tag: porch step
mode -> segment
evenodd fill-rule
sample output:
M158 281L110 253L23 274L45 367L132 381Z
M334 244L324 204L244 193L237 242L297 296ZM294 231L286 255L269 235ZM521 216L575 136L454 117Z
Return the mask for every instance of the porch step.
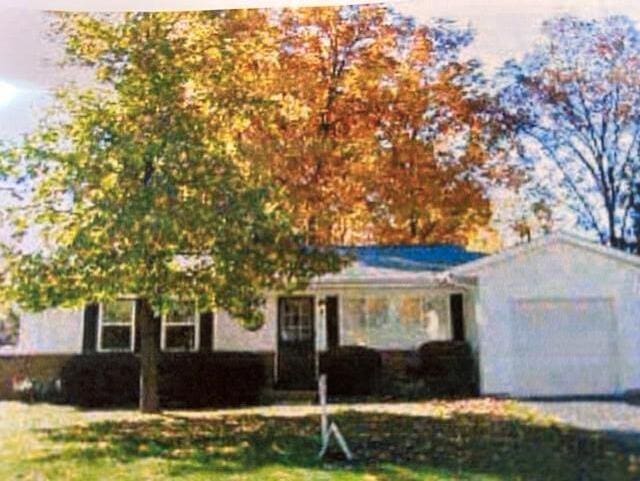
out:
M263 392L263 400L271 404L284 405L292 404L311 405L317 403L317 392L314 390L288 390L266 389Z

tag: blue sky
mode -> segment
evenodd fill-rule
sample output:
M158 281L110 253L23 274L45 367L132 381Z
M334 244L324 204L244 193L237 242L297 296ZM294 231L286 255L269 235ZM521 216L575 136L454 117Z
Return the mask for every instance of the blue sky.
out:
M14 138L31 129L51 98L49 93L61 82L71 79L73 75L57 66L61 49L47 37L47 22L45 14L37 8L58 8L74 10L79 8L116 9L168 9L177 4L191 8L210 8L223 6L251 6L273 4L292 6L299 5L341 3L342 0L95 0L29 0L30 9L24 9L24 0L0 0L0 138ZM640 21L640 2L636 0L406 0L391 3L400 10L424 20L434 17L447 17L474 28L476 32L476 40L464 54L481 59L489 73L509 58L521 56L534 42L544 19L565 13L570 13L587 17L600 17L611 14L625 14Z

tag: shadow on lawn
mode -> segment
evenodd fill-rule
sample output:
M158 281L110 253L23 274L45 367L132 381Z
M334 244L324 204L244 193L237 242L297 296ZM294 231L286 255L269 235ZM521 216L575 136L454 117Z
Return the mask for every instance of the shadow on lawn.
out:
M422 479L421 473L436 470L464 475L479 474L493 475L500 479L549 480L631 480L640 478L640 473L631 473L629 457L612 441L589 432L564 427L530 424L523 420L493 417L475 414L459 414L449 418L392 414L347 412L334 416L358 459L349 468L350 472L378 474L384 479ZM108 457L120 463L128 463L153 456L169 461L169 474L176 477L197 472L228 474L250 473L263 468L299 468L341 470L348 466L335 455L332 460L324 463L317 460L319 420L317 416L301 417L270 417L255 415L208 417L167 415L156 419L133 422L102 422L85 426L45 431L46 436L54 442L66 444L65 449L40 460L46 462L63 459L85 462ZM402 475L394 470L402 467Z

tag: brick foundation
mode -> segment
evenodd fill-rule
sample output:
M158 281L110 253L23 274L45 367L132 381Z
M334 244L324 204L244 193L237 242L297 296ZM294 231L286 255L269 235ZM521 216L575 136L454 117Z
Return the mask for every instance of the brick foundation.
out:
M51 381L59 378L62 367L74 356L70 355L60 355L52 354L50 355L24 355L0 357L0 399L19 399L21 394L13 390L13 381L26 378L42 381Z

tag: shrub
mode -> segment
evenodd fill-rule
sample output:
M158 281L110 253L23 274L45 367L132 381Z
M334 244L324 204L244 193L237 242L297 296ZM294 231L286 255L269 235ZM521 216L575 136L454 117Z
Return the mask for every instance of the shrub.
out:
M225 406L256 403L265 381L265 368L261 357L248 353L162 353L159 363L159 395L163 407L194 407ZM65 393L67 402L85 407L99 407L132 405L138 403L140 363L138 357L131 354L96 354L76 356L69 361L62 370L62 387Z
M327 389L329 395L345 396L354 395L369 395L378 391L382 364L380 355L376 350L358 346L343 346L322 354L320 365L321 372L327 375Z
M139 392L139 360L132 354L105 354L74 356L63 368L61 373L62 389L65 394L67 402L84 407L99 407L133 405L138 402Z
M438 396L468 396L477 394L477 387L475 361L470 346L465 341L436 341L423 344L417 351L419 363L413 365L410 374L422 380L427 394Z
M186 353L166 354L162 357L160 364L160 384L159 388L161 402L164 406L180 407L233 406L237 405L256 404L259 400L261 390L265 383L265 368L263 360L259 356L249 353L227 353L218 352L203 354L190 354Z

